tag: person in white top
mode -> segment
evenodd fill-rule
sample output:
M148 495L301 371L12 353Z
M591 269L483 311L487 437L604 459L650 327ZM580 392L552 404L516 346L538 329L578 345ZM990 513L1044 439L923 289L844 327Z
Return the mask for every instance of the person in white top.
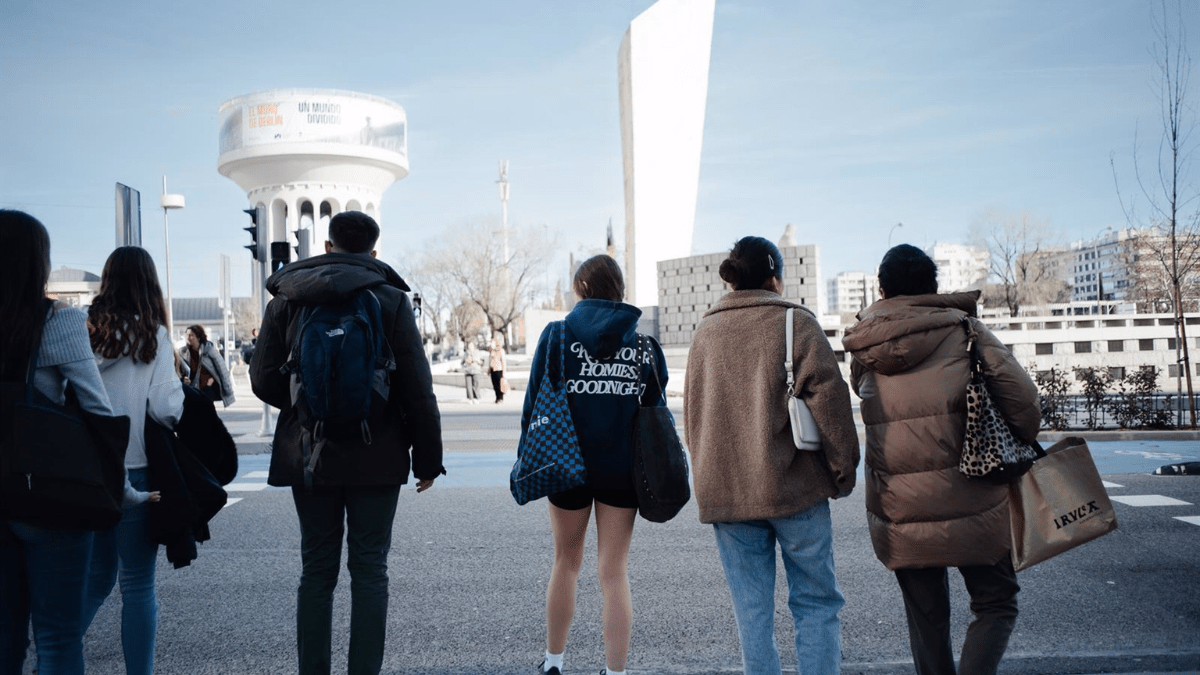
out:
M147 417L172 430L183 414L184 393L174 367L174 351L165 327L166 311L155 265L149 253L137 246L118 247L105 262L100 291L89 309L89 328L92 347L115 413L131 417L130 438L125 458L127 476L123 518L114 530L95 533L84 614L86 629L120 577L122 601L122 643L127 675L149 675L153 671L157 618L155 575L158 546L149 536L146 525L147 510L160 499L159 493L149 491L144 429Z

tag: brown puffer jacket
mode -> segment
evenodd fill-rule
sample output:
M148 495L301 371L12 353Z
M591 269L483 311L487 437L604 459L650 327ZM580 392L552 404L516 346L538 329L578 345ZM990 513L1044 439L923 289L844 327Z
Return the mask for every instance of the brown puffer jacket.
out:
M850 494L855 484L860 454L848 387L841 374L830 344L815 317L806 309L768 290L729 291L704 315L690 348L686 374L684 416L686 443L692 459L694 490L702 523L771 519L792 515L823 500ZM805 400L820 430L822 448L819 452L801 451L794 446L787 407L785 321L787 308L794 308L794 374L797 393Z
M975 317L979 291L963 293L894 297L877 302L859 313L860 322L847 331L842 343L853 355L851 384L861 399L861 414L868 431L865 472L867 517L876 555L890 569L995 564L1010 548L1007 488L970 480L957 470L963 439L970 362L963 317ZM990 395L1020 440L1034 441L1041 425L1036 385L1008 350L978 319L971 318Z

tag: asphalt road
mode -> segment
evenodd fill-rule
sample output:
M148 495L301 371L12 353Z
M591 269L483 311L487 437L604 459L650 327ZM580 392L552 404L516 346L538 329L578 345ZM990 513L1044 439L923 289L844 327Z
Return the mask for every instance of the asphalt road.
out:
M447 399L443 406L449 474L424 494L402 489L390 558L391 585L385 673L533 673L544 648L544 593L551 562L551 540L544 501L518 508L504 487L517 435L517 402L471 406ZM1021 573L1021 614L1001 673L1200 672L1200 477L1160 477L1147 474L1162 458L1200 455L1197 442L1095 444L1099 463L1115 499L1121 528L1106 537ZM294 600L300 569L297 525L289 491L265 487L266 455L246 455L230 496L237 499L212 522L213 537L192 566L175 571L160 557L157 673L295 673ZM740 659L728 592L709 527L700 524L692 504L676 520L662 525L638 521L629 562L636 617L628 669L634 673L739 673ZM866 527L861 489L833 505L836 565L846 604L843 614L844 673L912 673L903 608L894 579L874 557ZM567 656L567 673L597 673L603 665L594 541L590 541ZM96 618L85 644L89 673L122 673L119 593L114 593ZM335 672L344 671L349 619L349 579L343 571L335 602ZM781 569L776 617L785 670L795 672L794 649ZM960 580L951 576L957 644L970 616ZM254 407L241 404L225 413L236 433L258 427ZM1135 506L1152 496L1183 503Z

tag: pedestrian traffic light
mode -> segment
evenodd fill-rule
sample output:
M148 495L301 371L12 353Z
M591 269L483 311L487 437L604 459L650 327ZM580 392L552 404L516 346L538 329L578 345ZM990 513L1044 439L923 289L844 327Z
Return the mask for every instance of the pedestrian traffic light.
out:
M252 226L242 228L250 234L252 243L245 246L251 253L253 259L257 261L261 259L260 254L261 252L259 238L259 231L257 219L258 212L257 208L252 208L242 210L251 217Z
M271 242L271 273L274 273L290 262L290 244L285 241L281 242Z
M422 299L420 293L413 293L412 298L412 302L415 316L420 318L422 310Z

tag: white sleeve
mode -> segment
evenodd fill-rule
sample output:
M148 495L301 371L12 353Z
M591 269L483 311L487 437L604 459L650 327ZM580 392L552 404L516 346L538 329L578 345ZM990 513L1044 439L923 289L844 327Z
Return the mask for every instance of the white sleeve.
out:
M184 396L182 385L174 371L174 350L164 327L159 327L157 337L158 347L152 370L147 402L147 414L157 422L172 430L183 415Z

